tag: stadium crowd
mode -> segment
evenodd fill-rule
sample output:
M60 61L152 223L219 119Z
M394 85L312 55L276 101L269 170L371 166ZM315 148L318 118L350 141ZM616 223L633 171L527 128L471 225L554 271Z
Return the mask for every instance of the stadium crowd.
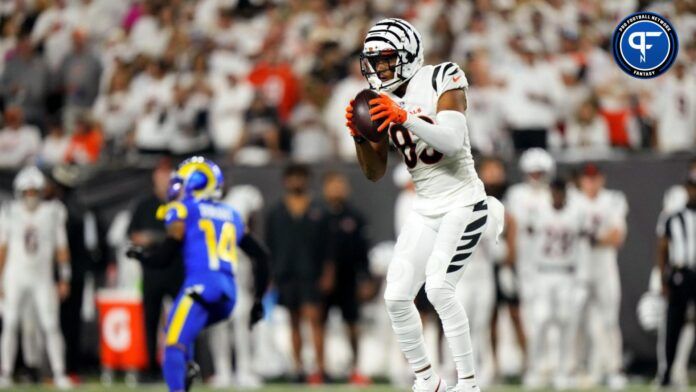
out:
M3 127L0 133L0 167L17 168L33 160L46 165L61 163L89 164L134 158L140 153L168 153L183 155L199 152L216 152L238 163L257 165L286 158L307 162L355 159L352 142L342 120L345 103L367 85L360 72L357 59L367 27L382 15L408 18L424 35L427 64L451 60L463 66L470 84L468 112L473 147L480 152L508 157L531 144L594 158L615 150L654 149L663 153L694 149L696 122L696 14L690 1L500 0L455 1L259 1L203 0L196 1L16 0L3 2L0 12L0 61ZM639 9L655 10L672 21L679 33L680 53L674 72L652 81L639 83L616 68L608 47L611 35L620 18Z

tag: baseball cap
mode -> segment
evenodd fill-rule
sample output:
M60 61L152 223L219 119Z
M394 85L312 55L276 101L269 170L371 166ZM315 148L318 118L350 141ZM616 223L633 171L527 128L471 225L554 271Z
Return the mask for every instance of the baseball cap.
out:
M602 172L598 166L596 164L592 163L588 163L583 166L581 173L582 176L593 177L594 177L598 176L602 174Z

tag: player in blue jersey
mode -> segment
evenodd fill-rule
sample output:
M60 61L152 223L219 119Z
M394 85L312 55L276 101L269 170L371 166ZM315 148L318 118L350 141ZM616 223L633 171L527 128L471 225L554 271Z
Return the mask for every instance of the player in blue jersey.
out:
M170 202L157 213L165 220L167 235L163 243L151 249L130 248L128 255L152 266L164 266L176 259L178 253L182 254L185 267L185 280L168 318L166 332L166 344L163 368L164 378L171 392L188 391L191 383L198 371L193 359L193 344L197 336L204 328L228 318L234 307L236 296L234 273L238 249L243 250L253 261L255 284L255 303L251 311L251 326L263 317L261 298L268 284L268 251L246 230L239 213L230 206L217 201L222 193L223 179L222 172L216 164L202 157L192 157L181 163L172 179L169 191Z

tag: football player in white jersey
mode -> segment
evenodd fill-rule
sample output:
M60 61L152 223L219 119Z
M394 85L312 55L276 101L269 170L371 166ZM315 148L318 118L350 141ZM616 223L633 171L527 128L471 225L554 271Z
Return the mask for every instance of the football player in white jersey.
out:
M578 315L586 296L584 289L588 275L587 254L589 245L584 214L581 204L568 201L566 183L561 179L551 182L551 202L541 206L536 212L535 217L530 223L529 230L534 233L530 246L535 255L533 267L535 276L534 297L532 312L534 320L530 333L530 359L524 383L527 388L538 388L546 385L542 358L548 353L555 353L559 356L550 362L553 368L553 383L556 388L566 389L572 385L570 379L573 362L573 350L577 328ZM550 327L557 326L560 333L559 346L552 350L549 344Z
M0 219L3 223L0 232L0 271L4 301L3 330L0 345L3 360L0 381L0 388L11 388L17 347L17 331L23 307L30 301L35 307L41 328L44 332L46 345L55 385L61 389L70 389L72 385L69 379L65 376L64 353L64 345L59 323L59 300L63 299L69 294L71 273L65 223L67 215L65 207L59 201L43 201L42 195L46 179L37 167L27 167L20 171L14 181L16 199L3 206L0 212ZM54 283L54 260L58 262L59 284Z
M536 216L536 212L541 208L550 204L551 200L549 188L549 181L553 178L555 171L555 162L549 153L540 148L530 148L521 155L518 166L524 175L524 181L510 187L505 198L505 203L507 210L515 222L516 232L515 240L516 244L515 254L516 258L515 262L519 278L520 299L522 303L522 311L526 312L525 308L534 298L530 295L535 284L533 279L535 275L534 262L535 253L531 245L535 235L529 228ZM527 317L525 312L523 319Z
M619 324L619 316L621 296L620 281L618 266L618 249L622 246L626 236L628 205L624 194L620 191L604 189L605 177L595 164L586 164L582 170L579 181L579 188L582 193L579 198L585 210L592 242L589 258L591 264L589 285L588 310L589 329L592 335L591 364L590 374L593 382L605 381L610 388L619 389L625 387L626 379L622 372L622 337Z
M464 310L455 295L455 288L486 227L489 209L493 222L502 227L503 206L494 199L488 199L474 168L465 114L467 80L459 66L450 62L434 65L424 65L424 43L412 24L400 19L390 18L379 21L368 31L361 56L362 71L372 89L380 93L379 97L370 101L372 120L381 122L379 130L389 135L376 144L359 136L353 124L353 102L347 108L347 125L354 137L357 155L362 171L369 180L378 181L386 171L389 140L400 150L414 182L416 194L412 210L398 238L386 280L385 302L397 340L416 377L414 391L446 391L446 383L434 372L424 346L421 320L413 300L424 283L427 297L439 314L457 371L456 391L479 391L475 374L468 319Z

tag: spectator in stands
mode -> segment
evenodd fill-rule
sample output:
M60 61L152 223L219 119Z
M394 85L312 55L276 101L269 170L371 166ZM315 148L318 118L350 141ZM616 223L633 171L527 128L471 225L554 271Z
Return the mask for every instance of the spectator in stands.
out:
M345 130L345 109L348 103L352 99L363 89L368 88L367 82L361 73L358 54L350 56L349 75L336 84L328 98L328 101L324 108L323 118L324 120L324 127L328 129L334 141L334 150L339 158L346 161L356 161L355 148L355 144L352 137Z
M258 90L244 116L246 125L237 149L232 152L238 162L245 162L249 164L263 164L267 163L271 160L280 158L283 154L281 150L281 128L280 119L277 110L266 102L264 95Z
M333 146L321 121L319 107L316 101L323 99L321 92L321 88L318 83L306 83L304 97L293 110L289 124L292 129L292 135L290 157L297 162L314 163L328 160L330 157L334 156Z
M92 114L93 118L99 121L104 134L105 143L109 151L115 153L121 151L125 148L125 141L127 134L133 131L136 114L134 108L129 105L128 98L128 90L130 82L130 76L128 71L124 68L118 68L113 75L108 85L106 93L99 96L96 101L92 110Z
M40 149L41 143L41 136L38 128L24 122L23 111L19 106L9 106L4 113L4 121L5 125L0 132L0 168L12 168L17 169L27 164L32 164Z
M180 260L176 260L163 269L156 269L143 265L143 304L145 316L145 327L149 365L149 376L156 378L161 374L158 362L158 340L164 297L175 299L183 280L183 264ZM132 217L128 231L131 242L136 246L149 247L165 239L165 229L164 222L157 218L157 212L160 206L166 203L166 198L172 167L168 160L161 160L152 173L153 192L139 200L133 210Z
M590 98L582 103L576 114L567 125L565 132L565 143L567 148L572 151L587 153L605 153L609 151L611 147L609 137L609 130L604 118L599 115L598 106L598 101L594 98Z
M679 61L675 65L673 70L665 75L665 82L658 91L653 92L655 96L654 100L655 106L653 110L656 121L656 148L662 152L672 152L679 151L692 152L696 146L696 78L693 73L689 73L685 62Z
M324 318L328 318L328 312L333 306L340 309L343 319L348 328L348 334L352 355L350 383L357 385L366 385L371 381L358 371L359 347L359 331L358 327L360 302L365 299L359 297L361 285L369 284L370 280L368 254L369 244L366 235L366 223L361 213L352 206L348 201L350 194L350 186L345 175L337 172L329 172L324 175L323 186L323 194L325 205L325 215L328 222L329 259L333 261L328 266L332 288L329 292L325 303L326 307Z
M238 68L232 66L221 71L221 75L217 76L212 86L215 92L211 105L210 121L211 135L214 147L217 152L223 153L237 150L240 146L245 126L245 113L251 104L254 97L254 90L250 83L244 79Z
M70 163L83 165L96 163L99 159L103 145L103 137L101 129L98 126L87 114L80 114L76 122L74 131L70 137L70 141L65 156L65 161Z
M66 155L71 142L71 137L65 133L61 122L56 120L52 120L47 123L48 132L42 142L41 150L38 159L39 164L47 166L53 166L67 162L66 161Z
M78 7L71 7L67 0L54 0L48 4L49 6L41 12L38 15L31 31L32 44L36 47L43 47L45 59L51 72L58 71L65 56L70 52L71 46L71 34L74 28L81 22L79 19Z
M1 85L2 97L7 105L15 105L21 107L28 123L42 127L46 110L46 100L49 87L49 70L43 58L36 54L28 35L19 35L14 53L10 53L8 60L2 59L5 63L4 70L2 74Z
M503 131L504 127L502 116L501 95L504 88L504 82L501 77L491 72L492 65L490 61L488 52L484 50L478 50L472 53L467 64L466 75L471 86L467 93L467 119L470 129L470 140L472 148L482 153L487 154L501 153L510 149L511 143L509 135Z
M308 321L312 330L312 342L315 353L317 369L306 381L313 384L322 384L325 378L324 367L324 333L322 319L322 292L328 292L332 285L333 275L327 265L327 223L320 205L312 199L309 189L310 172L308 167L298 164L291 164L284 169L283 178L284 196L269 212L265 226L267 243L272 255L271 265L274 283L279 293L279 304L287 308L290 313L291 334L294 365L294 380L298 382L305 381L302 353L301 321Z
M259 89L268 101L277 111L279 117L283 122L288 120L292 109L297 102L299 95L299 84L290 63L281 58L279 46L269 45L262 53L262 58L256 64L249 75L249 81L258 89Z
M102 68L100 61L91 51L88 47L88 32L76 28L72 33L72 51L63 59L58 76L64 95L64 126L69 130L73 129L77 115L91 109L98 95Z
M560 78L553 69L545 64L542 58L542 48L540 42L530 37L522 39L518 49L519 57L519 63L510 66L507 74L505 91L502 106L504 119L508 126L513 142L515 150L519 152L532 147L546 148L548 144L548 135L556 124L556 106L562 94L562 84Z

